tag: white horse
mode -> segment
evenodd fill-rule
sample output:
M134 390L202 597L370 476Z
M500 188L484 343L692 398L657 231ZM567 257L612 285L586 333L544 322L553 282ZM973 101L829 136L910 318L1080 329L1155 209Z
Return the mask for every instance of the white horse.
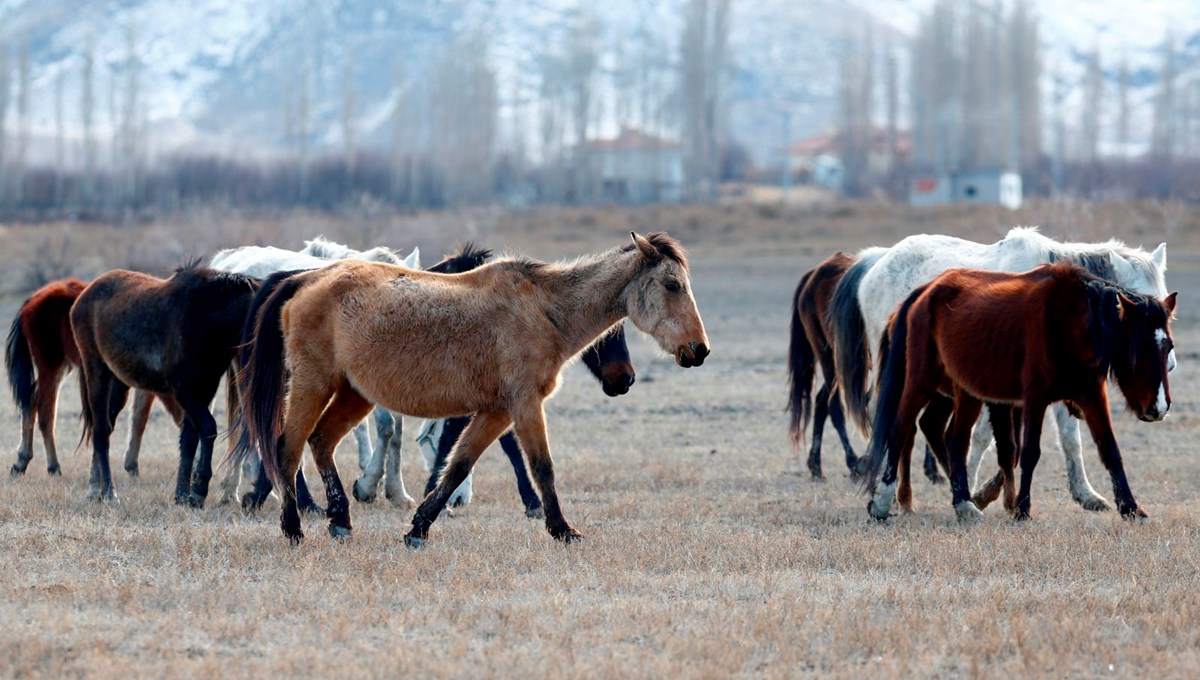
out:
M874 386L880 362L873 357L891 314L912 291L950 268L968 268L1017 273L1060 260L1073 261L1097 276L1138 292L1165 299L1166 244L1161 244L1151 253L1115 240L1097 244L1057 242L1040 234L1035 227L1015 227L999 242L988 245L944 235L913 235L890 248L865 250L860 260L848 270L835 293L831 315L834 320L839 381L846 409L869 435L870 399L866 373L875 367L870 384ZM1091 487L1084 468L1078 420L1071 417L1065 405L1059 402L1051 408L1059 435L1073 499L1086 509L1096 511L1108 509L1110 504ZM975 424L967 473L974 490L981 458L992 441L992 426L986 414ZM1168 357L1168 370L1175 368L1174 352Z
M280 271L308 270L324 267L341 258L391 263L411 268L420 268L419 249L415 248L407 257L386 247L376 247L366 251L357 251L319 236L305 243L305 248L298 252L269 246L251 246L222 250L214 255L209 264L212 269L264 278ZM386 409L376 408L374 414L379 445L373 451L365 419L353 431L357 446L359 467L364 473L363 478L355 482L355 495L360 501L369 502L373 500L387 460L386 496L395 503L413 505L414 501L405 488L400 469L400 420ZM222 503L236 502L242 470L234 465L222 481ZM364 484L362 492L359 487L360 482Z

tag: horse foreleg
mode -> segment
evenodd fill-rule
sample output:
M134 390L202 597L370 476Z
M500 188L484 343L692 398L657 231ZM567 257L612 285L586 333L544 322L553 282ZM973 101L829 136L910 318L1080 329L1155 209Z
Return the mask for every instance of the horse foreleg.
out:
M1108 403L1101 386L1098 398L1087 404L1082 404L1087 424L1092 436L1098 447L1101 459L1111 476L1115 500L1121 516L1125 519L1136 519L1148 517L1138 505L1129 486L1118 444L1113 431Z
M129 475L136 477L139 473L139 456L144 434L147 427L154 398L154 394L143 390L136 390L134 396L134 403L131 415L130 425L124 463L124 468Z
M403 435L403 421L401 416L384 410L384 414L390 424L390 435L385 452L385 469L386 473L385 494L394 507L415 507L416 503L406 490L401 467L401 454ZM384 417L377 414L378 419Z
M449 456L471 419L470 417L451 417L443 420L442 431L437 443L436 453L432 461L426 460L430 474L427 481L425 492L427 496L435 487L444 469ZM462 485L453 492L450 501L452 505L461 500L461 495L464 491ZM463 485L468 483L465 479ZM467 474L470 480L471 474Z
M240 397L237 381L237 372L233 364L226 372L226 391L227 449L226 457L228 469L221 482L221 496L219 504L226 505L235 503L244 465L240 465L234 462L233 453L237 446L237 438L234 431L237 426L237 415L240 411Z
M352 485L352 494L358 502L369 503L373 502L377 496L378 485L384 474L386 451L386 445L394 433L394 428L391 415L386 409L377 406L374 410L377 440L375 449L371 453L368 444L369 458L361 476ZM354 436L358 437L358 428L356 427ZM365 429L365 420L360 425ZM360 439L360 448L359 452L361 457L362 452Z
M1011 406L999 404L988 404L986 418L990 424L996 447L999 471L983 485L974 487L975 491L972 496L972 500L980 509L984 509L999 497L1002 490L1005 494L1005 506L1011 513L1015 508L1015 492L1013 484L1014 469L1017 453L1017 446L1014 429L1014 410Z
M514 434L510 432L504 434L500 439L501 445L513 468L516 479L518 490L526 511L526 516L530 518L541 519L544 515L542 503L531 483L521 448Z
M116 500L116 496L113 488L109 455L110 440L114 422L124 404L128 394L128 386L122 383L102 363L97 362L94 372L95 378L88 384L93 420L93 456L92 477L88 493L88 499L103 502Z
M419 547L427 537L429 528L445 506L454 491L465 479L483 451L513 423L508 413L503 411L477 413L465 429L435 487L426 497L415 512L410 530L405 537L406 544L411 547Z
M939 484L945 481L938 472L938 464L949 472L949 460L945 441L947 425L953 410L953 401L944 395L936 394L929 402L918 421L919 428L926 440L924 470L931 483ZM900 472L900 484L898 499L902 507L911 511L911 485L909 481L910 473L905 473L911 462L906 460L902 465ZM930 477L931 461L933 470Z
M582 534L569 525L561 510L555 486L553 463L546 431L545 420L542 404L538 401L524 404L514 413L515 433L526 455L530 469L541 496L545 515L546 528L552 537L565 543L583 538Z
M361 422L370 412L372 405L348 383L343 382L332 401L325 410L308 440L313 452L313 457L326 488L328 527L331 536L340 539L350 538L352 530L348 501L334 462L334 452L338 443L356 424Z
M974 427L972 435L967 463L968 480L972 489L978 488L978 481L979 470L986 453L993 446L994 438L990 418L980 418Z
M1059 435L1059 440L1064 456L1064 465L1073 499L1083 508L1090 511L1104 511L1110 509L1110 503L1096 491L1088 480L1082 454L1081 438L1078 419L1072 416L1066 405L1060 402L1051 407L1055 422Z
M321 361L299 356L294 359L292 375L289 387L282 433L277 443L277 450L263 455L274 455L278 477L281 502L281 531L294 544L300 543L304 537L299 517L300 503L297 486L304 483L299 473L307 441L336 391L336 385L330 375L320 370L324 365Z

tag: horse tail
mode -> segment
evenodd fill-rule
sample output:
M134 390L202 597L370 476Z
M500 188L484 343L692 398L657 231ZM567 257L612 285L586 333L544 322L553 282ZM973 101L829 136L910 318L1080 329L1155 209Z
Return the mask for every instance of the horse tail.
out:
M864 477L864 488L873 490L891 445L895 443L893 433L906 380L908 319L910 309L927 287L923 286L915 290L904 302L895 314L893 322L881 337L879 349L880 371L875 412L872 425L870 442L866 456L867 466Z
M794 451L799 450L811 416L811 393L814 380L816 364L816 356L807 336L800 312L801 294L815 271L811 270L802 276L795 290L792 302L788 359L789 397L788 409L790 416L789 435Z
M229 455L235 466L258 452L266 473L274 484L279 485L278 441L281 435L286 380L285 355L286 348L281 318L283 307L306 283L303 277L292 276L301 272L289 271L272 274L257 292L249 310L243 329L240 357L242 367L238 382L241 398L241 407L238 419L239 440Z
M848 269L835 290L829 312L829 321L832 328L836 367L841 396L847 412L864 433L870 434L870 423L869 408L870 396L868 385L871 363L865 323L858 297L861 280L884 253L880 252L863 256Z
M18 311L12 322L6 345L5 362L12 395L22 414L27 416L34 408L34 396L37 385L32 354L23 321L30 301L27 300Z

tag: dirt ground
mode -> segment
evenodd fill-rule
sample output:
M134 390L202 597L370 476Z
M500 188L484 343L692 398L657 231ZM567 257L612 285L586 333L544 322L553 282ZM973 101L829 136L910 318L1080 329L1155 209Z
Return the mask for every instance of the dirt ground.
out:
M895 229L837 228L836 217L776 216L774 231L741 231L735 217L698 217L689 239L687 217L669 217L693 253L693 283L714 351L704 367L682 370L636 333L629 336L639 379L629 395L609 399L578 364L567 369L562 390L546 407L564 512L588 538L582 545L557 546L540 523L524 518L508 463L496 448L479 462L473 504L435 524L425 548L413 552L402 545L411 510L352 503L355 537L344 544L329 538L320 519L306 518L307 543L293 549L279 533L276 501L252 518L229 506L193 511L171 504L177 433L160 410L148 431L140 478L128 479L117 465L119 505L99 507L84 500L89 454L70 451L80 432L73 375L65 385L58 423L65 476L48 479L40 446L26 476L0 481L0 676L238 676L267 674L448 677L796 677L924 676L1187 677L1200 667L1200 464L1191 440L1200 429L1200 257L1193 216L1172 228L1168 284L1182 293L1175 335L1181 364L1172 377L1173 408L1165 422L1147 425L1120 411L1115 418L1133 490L1151 519L1136 525L1078 509L1068 497L1059 448L1048 437L1034 492L1034 520L1017 526L995 505L980 525L961 527L954 520L947 487L916 481L918 511L880 525L866 516L866 499L847 478L833 432L826 432L826 483L812 482L786 440L784 360L790 295L799 275L832 248L892 242L906 231L956 231L905 214ZM584 230L578 215L559 218L574 226L547 240L547 216L503 217L483 231L487 241L545 257L581 251L655 219L639 211ZM0 451L7 469L19 442L19 418L6 398L0 406ZM404 471L410 493L418 492L425 477L412 439L418 421L405 420ZM1085 458L1093 485L1111 499L1109 479L1089 442ZM1153 224L1119 234L1150 247L1169 236ZM342 444L338 462L346 485L358 475L350 441ZM989 213L982 231L993 231L1000 218Z

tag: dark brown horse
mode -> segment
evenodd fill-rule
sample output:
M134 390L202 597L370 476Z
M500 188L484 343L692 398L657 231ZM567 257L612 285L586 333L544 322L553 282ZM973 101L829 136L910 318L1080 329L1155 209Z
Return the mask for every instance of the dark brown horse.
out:
M810 420L812 424L812 441L806 465L814 478L823 479L821 460L822 437L826 417L831 420L843 446L847 468L855 475L858 459L849 440L841 402L837 389L832 330L828 313L834 291L845 273L855 261L854 257L842 252L837 252L803 275L793 296L788 364L789 370L789 389L790 436L794 451L801 448ZM823 384L816 397L814 411L812 389L818 364L822 370Z
M1172 293L1163 301L1117 287L1070 263L1059 263L1016 274L954 269L913 291L896 313L890 331L883 336L879 356L884 357L869 453L868 481L875 493L868 507L873 518L886 519L895 493L898 465L911 449L917 415L939 393L954 396L953 414L947 439L954 509L961 520L981 516L969 493L965 462L971 431L984 402L1022 406L1020 489L1015 498L1015 517L1029 517L1031 477L1040 456L1040 437L1045 411L1052 404L1064 400L1083 415L1112 478L1115 498L1122 517L1144 517L1129 488L1109 412L1107 379L1114 378L1132 411L1143 421L1161 421L1171 405L1167 359L1173 347L1170 325L1178 294ZM1013 438L1006 431L998 451L1007 494L1013 486ZM882 486L875 490L875 481L882 469Z
M70 314L81 362L85 438L90 435L93 446L93 466L88 498L98 500L115 499L109 465L109 441L114 421L126 402L129 387L174 397L184 414L180 438L180 460L174 501L202 508L212 473L212 451L218 429L209 408L222 376L230 371L240 339L240 331L260 281L246 276L222 273L194 263L181 267L168 280L125 270L114 270L98 278L81 293ZM231 400L237 390L229 389ZM199 461L194 459L199 444Z
M23 303L12 322L6 346L5 361L12 395L22 415L22 438L16 463L11 468L12 475L20 475L25 472L34 455L33 432L36 424L41 433L46 452L48 472L52 475L61 474L55 439L55 423L60 383L70 370L79 366L79 353L70 323L70 309L87 284L77 278L68 278L49 283L36 291ZM126 455L126 468L132 476L137 474L137 462L142 436L155 395L140 392L131 428L129 446ZM177 422L183 416L172 398L166 397L161 401Z

